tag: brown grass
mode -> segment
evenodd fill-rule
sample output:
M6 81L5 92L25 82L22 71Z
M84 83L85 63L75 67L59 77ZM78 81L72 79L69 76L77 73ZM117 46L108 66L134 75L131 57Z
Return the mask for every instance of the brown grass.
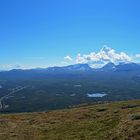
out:
M140 111L140 100L136 100L138 101L134 101L118 102L105 104L95 105L87 105L75 108L56 111L48 112L32 113L14 114L10 114L6 115L2 114L0 116L0 140L140 140L140 121L139 117Z

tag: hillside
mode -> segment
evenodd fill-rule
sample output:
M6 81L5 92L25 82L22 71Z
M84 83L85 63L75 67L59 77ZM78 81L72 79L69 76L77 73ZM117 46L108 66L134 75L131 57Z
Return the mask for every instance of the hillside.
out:
M86 105L82 105L78 107L75 107L71 109L60 110L48 112L29 113L17 114L0 114L0 140L139 140L140 138L140 100L136 101L132 101L118 102L103 104L93 105L95 104Z

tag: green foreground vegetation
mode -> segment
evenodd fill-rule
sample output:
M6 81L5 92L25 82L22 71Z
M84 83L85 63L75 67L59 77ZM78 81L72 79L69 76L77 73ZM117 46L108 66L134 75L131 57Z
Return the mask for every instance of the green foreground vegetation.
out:
M118 102L102 104L93 105L91 104L87 105L83 105L69 109L59 110L48 112L25 113L17 114L0 114L0 140L140 140L140 100L136 100L134 101L130 101Z

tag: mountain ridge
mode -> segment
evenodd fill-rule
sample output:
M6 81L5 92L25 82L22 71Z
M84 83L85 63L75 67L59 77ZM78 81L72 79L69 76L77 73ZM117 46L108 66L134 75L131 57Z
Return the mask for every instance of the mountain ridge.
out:
M90 65L86 63L84 64L76 64L64 66L57 66L45 68L41 68L27 69L14 69L7 71L0 71L0 73L10 72L11 73L20 72L18 73L22 72L26 72L41 73L47 73L52 72L52 73L56 72L54 73L72 72L87 72L108 71L116 72L123 71L133 71L140 70L140 64L138 63L121 63L117 65L111 62L107 63L107 64L100 68L93 68L89 66Z

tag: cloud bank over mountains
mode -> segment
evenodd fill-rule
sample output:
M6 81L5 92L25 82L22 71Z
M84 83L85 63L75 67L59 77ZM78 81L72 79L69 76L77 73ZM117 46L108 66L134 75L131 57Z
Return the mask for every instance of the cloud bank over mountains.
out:
M136 54L136 58L140 58L140 54Z
M69 61L70 62L74 60L69 56L65 56L64 59L65 61Z
M26 69L28 67L23 66L25 65L19 64L13 64L15 65L11 64L6 64L4 65L0 65L0 70L5 70L18 69Z
M62 66L74 64L83 64L88 63L91 67L95 68L99 68L105 65L110 62L115 63L113 64L126 63L135 62L139 63L140 61L140 53L138 53L132 56L129 55L123 51L121 52L116 52L116 50L109 47L105 45L97 52L93 52L95 51L88 53L90 54L82 54L80 53L78 54L74 57L72 57L68 55L64 57L63 61L55 65L49 65L52 66ZM41 65L37 63L36 66L27 65L20 63L16 63L14 64L10 64L0 65L0 70L4 70L19 69L29 69L36 68L37 64L39 68L46 68L47 66L44 62L44 65L43 66L39 66ZM29 59L39 60L41 61L45 58L41 57L28 57L27 61Z
M133 59L133 58L129 56L129 55L124 52L117 53L115 50L105 45L104 45L102 49L98 52L92 52L88 54L80 54L80 53L74 58L73 58L70 56L66 56L64 59L65 61L73 63L88 63L94 67L100 67L110 62L114 63L115 64L124 63L128 63L134 60ZM137 58L140 57L140 56L138 53L136 56Z

